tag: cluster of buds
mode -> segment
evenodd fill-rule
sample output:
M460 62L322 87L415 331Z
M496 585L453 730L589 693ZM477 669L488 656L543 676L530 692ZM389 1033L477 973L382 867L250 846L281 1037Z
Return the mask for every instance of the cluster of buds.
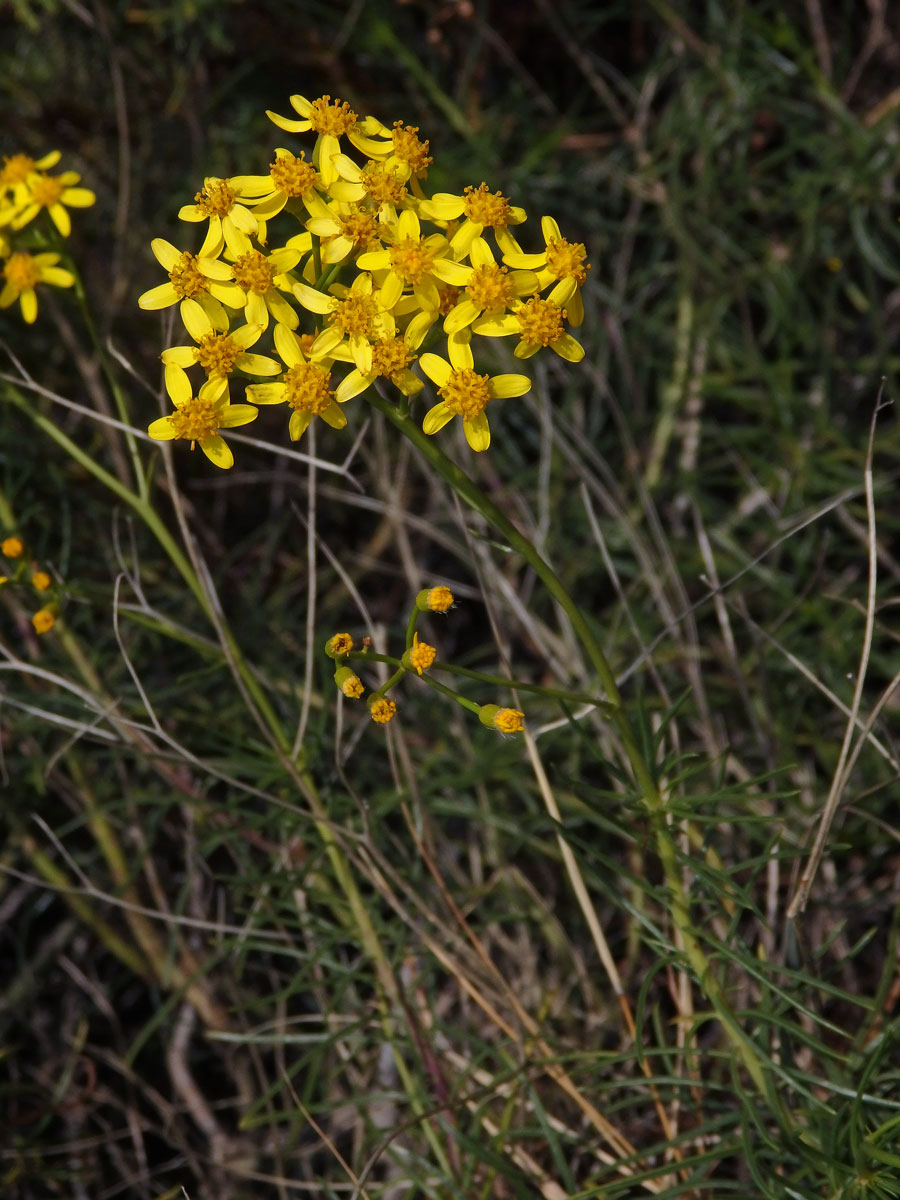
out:
M393 387L404 404L425 386L415 366L435 385L438 401L424 414L423 429L431 436L458 415L470 447L482 452L491 442L486 407L495 399L521 396L532 387L527 375L480 373L472 350L480 337L515 339L514 356L524 360L547 348L573 363L583 358L583 348L566 329L584 318L580 290L588 272L584 245L565 240L552 217L541 218L543 248L527 254L512 231L526 221L526 212L483 182L460 193L426 194L423 185L433 159L417 128L396 122L391 128L326 95L312 101L295 94L290 101L297 119L267 113L275 125L289 133L315 135L311 156L276 147L267 174L208 179L178 217L207 227L196 254L155 238L151 248L169 279L140 296L139 306L152 311L178 304L190 342L164 350L165 383L176 411L151 423L149 433L158 440L188 439L219 467L230 467L234 459L220 432L255 420L258 405L285 405L290 439L298 440L316 416L338 430L348 423L341 406L379 382ZM232 380L246 381L242 402L231 403ZM441 338L441 354L427 349Z
M41 284L63 288L71 287L75 280L71 272L59 266L61 254L40 249L48 244L48 236L66 238L72 229L68 209L88 207L95 202L94 192L79 186L80 177L74 170L52 175L49 170L57 164L61 156L59 151L53 151L36 160L25 154L4 157L0 175L0 308L6 308L19 301L22 317L28 323L34 323L38 312L37 289ZM41 219L45 213L51 223L41 228Z
M25 543L18 535L11 535L0 541L0 553L6 561L6 568L9 573L0 575L0 587L17 586L28 588L30 592L36 592L45 596L53 589L53 580L50 574L27 559ZM52 629L55 623L58 610L58 605L55 599L51 599L31 616L32 624L37 634L46 634Z
M415 674L420 677L436 664L436 648L420 639L414 627L420 613L445 614L454 604L453 594L445 586L436 586L418 592L408 628L406 649L399 661L370 653L368 639L361 650L357 650L352 634L342 632L331 635L325 646L325 652L336 664L333 680L344 697L355 700L365 695L365 685L348 663L350 659L391 662L397 665L395 673L376 690L370 693L366 702L372 720L380 724L388 724L397 713L397 704L387 693L407 674ZM524 713L494 704L481 705L451 692L464 707L476 713L481 723L506 734L520 733L524 727ZM441 690L446 693L450 690L441 686Z

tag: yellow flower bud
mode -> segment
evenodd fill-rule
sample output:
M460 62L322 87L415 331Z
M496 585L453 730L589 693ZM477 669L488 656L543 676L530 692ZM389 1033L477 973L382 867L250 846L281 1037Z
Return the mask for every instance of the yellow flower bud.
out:
M418 592L416 599L416 607L421 611L429 611L443 613L453 606L454 598L449 589L443 586L438 586Z
M338 667L334 675L335 684L346 697L354 699L360 698L365 690L362 682L359 678L348 666Z
M524 713L510 708L502 708L494 704L482 706L479 713L479 719L485 726L493 728L504 734L514 734L524 731Z

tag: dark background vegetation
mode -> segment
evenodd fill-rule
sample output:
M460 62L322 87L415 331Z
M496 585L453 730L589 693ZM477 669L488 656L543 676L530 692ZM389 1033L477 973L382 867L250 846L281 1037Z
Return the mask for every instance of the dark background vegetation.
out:
M667 749L666 777L684 777L684 811L699 828L694 898L701 913L728 884L737 907L727 928L742 972L767 957L784 969L778 995L738 989L764 1030L783 1035L805 1119L827 1149L818 1176L803 1150L754 1131L722 1046L712 1045L706 1103L685 1092L685 1127L706 1131L680 1195L897 1195L857 1187L851 1134L878 1123L850 1106L856 1085L896 1098L897 776L878 754L863 754L804 928L788 935L779 916L826 793L847 718L814 680L848 703L859 662L867 575L863 473L875 399L895 400L898 368L900 4L588 2L239 3L216 0L113 4L18 0L0 6L0 153L60 151L99 199L75 218L71 242L101 335L148 388L129 381L136 426L156 417L161 318L138 310L136 296L161 280L150 238L188 244L175 216L208 176L264 172L275 145L294 144L265 118L266 108L287 114L289 94L341 96L359 111L420 126L436 157L428 187L454 191L483 179L528 208L525 248L539 249L538 217L547 212L591 254L581 368L540 360L536 400L504 406L478 478L514 514L533 508L550 557L607 637L610 658L652 731L677 700L679 736ZM58 729L17 707L1 711L4 785L0 1039L0 1192L13 1197L245 1197L348 1194L347 1178L317 1129L360 1171L384 1134L373 1096L399 1127L411 1114L383 1077L370 980L316 882L322 855L242 718L239 696L222 694L220 665L138 623L128 645L168 730L200 756L284 800L278 809L214 778L200 778L191 802L129 751L100 745L69 766ZM649 1101L626 1092L633 1062L556 854L552 827L521 770L519 748L458 727L426 694L405 731L416 783L401 787L368 727L353 752L351 789L335 767L332 686L324 663L315 673L308 756L336 817L407 874L392 887L443 904L410 842L405 804L425 806L414 822L519 994L547 1013L553 1050L641 1148L659 1136ZM198 455L178 457L186 501L234 626L288 717L304 667L306 476L245 447L225 480ZM93 650L105 688L139 708L111 626L111 581L133 549L160 614L191 623L178 583L91 480L7 405L0 412L0 480L35 553L70 583L66 622ZM423 520L409 532L420 571L447 580L466 602L440 629L442 656L490 669L493 651L473 545L427 477L376 425L357 464L369 509L344 484L321 477L318 529L386 629L403 628L411 580L385 509L394 498ZM124 894L99 855L79 792L85 780L128 844L143 901L228 925L228 935L190 935L234 1035L336 1015L352 1059L340 1058L330 1025L311 1047L181 1039L176 999L133 975L51 888L37 885L33 838L58 863L60 844L99 890ZM658 874L641 816L596 741L565 725L542 742L608 936L651 1043L665 1047L678 1006L668 955L641 905L658 905ZM44 384L86 405L102 404L100 375L67 297L42 298L41 320L26 332L13 308L0 314L0 338ZM461 1119L447 1179L411 1139L403 1167L372 1171L372 1195L537 1196L535 1177L486 1151ZM897 671L899 425L890 408L879 417L874 452L881 585L869 673L873 699ZM372 894L394 964L435 1003L434 1045L457 1038L495 1080L517 1070L384 901ZM576 1112L564 1112L569 1134L545 1122L536 1084L527 1112L510 1113L507 1128L572 1196L647 1194L618 1176L603 1177ZM359 619L338 572L323 559L318 580L321 637ZM512 651L520 676L549 677L541 635L516 623ZM7 605L1 639L34 664L56 661ZM171 1055L180 1046L219 1129L199 1125ZM554 609L501 553L493 563L548 625ZM62 410L57 420L97 456L115 456L109 437ZM721 579L744 572L727 599L728 622L708 602L709 542ZM70 701L24 681L9 694L71 716ZM597 512L616 579L595 549L583 487ZM895 762L897 703L890 700L878 729ZM265 411L253 434L283 439L283 421ZM799 1037L785 993L815 1011ZM324 430L317 450L339 462L345 443ZM677 1070L661 1048L653 1068L663 1082ZM441 1093L422 1066L423 1105ZM410 1016L413 1060L423 1033Z

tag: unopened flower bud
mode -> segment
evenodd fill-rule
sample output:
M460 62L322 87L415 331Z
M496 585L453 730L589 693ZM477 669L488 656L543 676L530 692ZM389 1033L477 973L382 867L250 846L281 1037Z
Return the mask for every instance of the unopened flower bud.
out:
M478 719L486 726L495 729L504 734L514 734L524 731L524 713L518 710L503 707L493 704L481 706Z
M356 674L347 666L342 666L337 669L334 675L335 684L346 697L354 699L360 698L365 690L362 682Z
M453 606L454 602L453 596L449 589L443 586L436 586L419 592L416 598L416 607L423 612L429 611L443 613Z

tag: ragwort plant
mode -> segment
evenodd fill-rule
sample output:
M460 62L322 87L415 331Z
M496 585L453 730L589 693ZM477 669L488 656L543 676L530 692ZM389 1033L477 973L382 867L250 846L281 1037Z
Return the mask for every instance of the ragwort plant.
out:
M324 643L341 707L363 699L374 725L389 725L403 708L394 697L410 676L499 734L523 739L533 763L538 763L527 723L527 695L569 713L582 705L604 723L619 759L609 769L643 808L663 877L654 893L675 929L674 950L646 916L650 940L658 940L661 968L686 967L706 1003L696 1022L716 1021L724 1040L715 1053L730 1057L746 1137L715 1148L716 1116L709 1117L699 1151L689 1150L690 1130L675 1136L662 1093L671 1083L666 1053L637 1056L659 1134L648 1147L636 1147L578 1078L577 1066L552 1051L538 1022L514 996L508 997L518 1028L494 1014L488 994L467 977L467 991L520 1053L506 1080L473 1076L484 1091L459 1099L426 1096L407 1062L399 1029L411 1008L359 875L359 860L331 818L326 798L308 763L302 739L292 739L272 697L246 659L196 557L179 546L150 499L153 469L134 430L127 428L135 486L125 486L39 412L28 416L148 525L207 617L286 782L310 812L330 874L321 871L318 886L374 968L377 1021L434 1162L422 1168L422 1195L487 1195L497 1174L519 1195L536 1186L543 1196L700 1195L710 1160L743 1155L761 1195L817 1194L891 1196L891 1120L861 1137L856 1112L844 1146L830 1141L836 1120L772 1053L767 1034L787 1021L762 967L757 968L768 1011L754 1021L735 1008L727 975L720 968L720 931L697 928L686 878L683 822L706 819L689 794L694 767L660 757L639 707L624 703L589 609L478 483L441 448L441 433L457 416L473 453L489 451L495 403L525 396L531 376L479 369L490 340L508 340L519 363L548 352L576 364L585 351L569 330L583 322L581 291L589 270L584 245L568 241L550 215L540 219L541 245L529 249L526 211L481 181L456 194L427 192L430 144L400 120L390 127L336 99L292 97L296 118L268 115L288 135L316 135L308 150L274 149L269 174L208 178L178 217L204 228L200 247L189 251L159 237L151 247L168 280L141 295L140 307L152 311L176 307L186 334L161 354L171 411L150 423L149 439L195 445L219 469L235 464L227 432L251 424L264 408L283 409L291 441L302 439L316 418L341 431L368 406L388 422L431 470L529 566L567 617L593 675L593 688L576 691L524 682L441 660L416 627L423 614L450 614L455 602L450 588L435 582L413 598L400 653L381 652L368 637L328 631ZM63 893L107 948L141 977L189 1001L211 1036L229 1037L229 1019L186 943L173 956L137 904L119 835L103 811L88 808L90 830L126 901L133 944L126 943L74 890L71 879L29 839L24 842L34 870ZM36 320L38 285L70 287L78 281L55 250L34 254L12 239L45 209L59 237L69 234L66 206L91 203L76 178L61 176L51 200L45 171L55 158L26 163L7 159L0 209L5 284L0 306L19 301L25 321ZM493 1149L504 1132L485 1099L505 1096L522 1064L553 1084L605 1147L605 1173L579 1189L560 1160L565 1128L535 1091L530 1102L553 1153L549 1164L513 1147L514 1176ZM632 1039L640 1046L646 994L632 1007L598 921L591 891L550 786L540 790L557 831L559 855ZM2 581L46 592L54 581L36 562L25 568L25 541L9 504L3 500L4 555L13 572ZM104 705L114 708L61 615L65 595L31 617L36 632L55 635ZM726 897L724 912L737 913L730 883L709 858L694 864L700 885ZM460 1102L473 1122L453 1146L441 1125ZM513 703L477 703L466 692L468 681L511 693ZM453 910L486 978L495 970L461 912ZM790 1181L776 1179L779 1144L794 1144ZM145 732L124 722L121 735L146 752ZM446 965L441 944L423 933L424 944ZM6 398L24 410L28 400L9 384ZM382 861L368 878L396 878ZM354 1195L366 1194L366 1173L354 1179ZM459 1147L469 1151L477 1169L459 1160ZM124 426L128 408L117 395Z

